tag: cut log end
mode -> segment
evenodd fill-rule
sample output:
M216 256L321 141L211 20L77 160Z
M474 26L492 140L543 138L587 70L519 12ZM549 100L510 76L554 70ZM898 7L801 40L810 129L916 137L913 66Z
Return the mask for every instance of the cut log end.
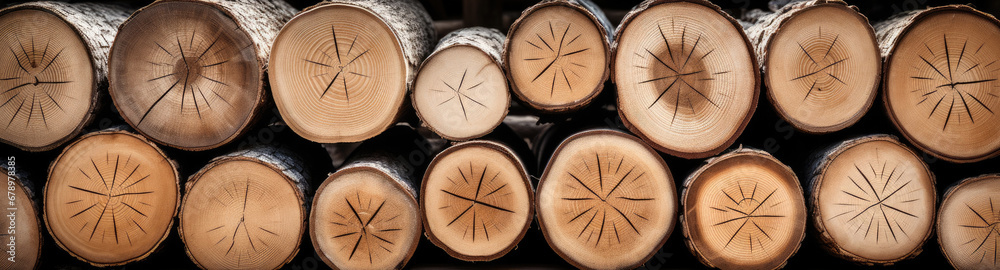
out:
M778 269L798 250L805 234L806 212L802 189L792 170L765 152L755 150L739 149L710 160L686 179L682 200L684 207L683 225L687 244L700 260L710 267L725 269Z
M0 11L0 28L5 29L0 36L0 46L10 49L0 54L0 62L9 63L0 74L0 121L5 128L0 133L0 141L31 151L41 151L54 148L77 134L88 119L90 114L96 107L95 101L98 84L88 47L75 28L62 18L50 11L29 7L21 7L11 10Z
M178 176L175 166L155 145L138 135L120 131L105 131L88 134L67 147L52 164L45 188L44 205L45 221L50 233L59 246L78 258L95 266L115 266L145 258L167 237L180 201Z
M378 168L365 166L357 166L343 169L331 175L319 188L314 199L310 221L310 235L314 246L321 259L329 266L335 269L381 269L400 268L409 260L416 248L421 231L421 226L417 202L411 191L398 180Z
M881 72L881 58L873 30L864 16L842 2L812 5L776 16L781 19L769 20L754 27L763 27L764 35L770 35L768 44L762 44L766 58L762 59L769 97L778 112L796 128L811 133L828 133L848 127L859 120L870 108L876 94Z
M836 147L825 155L820 166L815 169L810 203L814 210L812 217L820 234L820 239L830 251L847 259L866 264L890 264L919 254L922 246L930 235L933 223L936 200L933 176L928 168L914 152L890 136L876 135L848 141Z
M305 216L304 197L295 180L291 179L273 165L258 159L243 157L226 157L215 160L193 176L186 185L187 189L180 213L179 233L185 244L187 253L196 264L205 269L229 268L234 269L278 269L293 258L298 251L305 228Z
M562 143L556 151L539 183L537 198L538 221L547 241L559 255L579 268L613 269L634 268L647 261L663 244L671 232L676 221L677 199L672 177L668 168L658 154L635 137L620 132L607 130L595 130L582 132L572 136Z
M474 141L454 146L438 155L428 169L421 186L421 207L423 220L429 239L454 257L469 261L487 261L499 258L514 248L524 235L534 215L532 205L534 192L523 164L509 148L500 144L483 141Z
M5 207L15 209L6 209L13 213L15 219L5 223L6 227L16 229L12 232L5 230L1 236L4 241L10 244L10 240L16 241L6 248L16 251L16 256L6 254L16 259L12 261L5 259L0 262L0 268L7 269L35 269L41 255L42 237L40 216L37 207L22 182L23 180L14 175L10 174L6 167L0 167L0 173L7 176L8 184L6 191L7 196L13 196Z
M610 48L606 31L599 18L582 6L563 1L550 1L541 3L530 8L511 26L504 52L504 64L514 93L529 107L545 112L563 112L578 109L590 103L602 90L609 74L607 66Z
M953 267L960 269L997 269L998 251L996 244L1000 239L1000 226L1000 186L1000 175L992 174L970 178L962 181L947 191L942 202L937 222L938 241L944 254ZM987 244L992 242L994 246Z
M711 3L700 1L680 1L659 4L630 12L619 27L616 37L617 44L613 64L614 79L618 89L618 110L627 127L659 150L685 158L703 158L719 153L730 145L742 133L756 106L760 76L750 45L740 26L731 18Z
M995 42L1000 36L1000 23L992 16L975 10L967 6L948 6L925 10L911 17L902 17L877 25L885 57L884 100L891 119L905 136L918 147L940 158L959 163L974 162L1000 154L1000 137L994 135L1000 131L1000 118L996 114L1000 106L1000 99L994 89L1000 85L995 72L1000 43Z

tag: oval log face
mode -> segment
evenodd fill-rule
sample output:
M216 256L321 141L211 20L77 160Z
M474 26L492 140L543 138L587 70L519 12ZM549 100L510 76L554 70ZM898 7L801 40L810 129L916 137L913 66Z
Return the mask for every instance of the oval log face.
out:
M0 124L6 127L0 131L0 140L26 149L45 149L65 139L78 129L94 105L93 98L96 93L94 70L89 51L73 27L57 16L47 11L28 9L22 9L0 15L0 45L8 49L0 51L0 63L4 63L0 70Z
M996 269L998 265L998 241L1000 241L1000 199L1000 175L994 174L975 177L964 180L946 193L937 219L938 239L942 250L953 267L960 269Z
M994 18L967 10L942 9L922 14L919 20L909 25L897 41L891 55L886 59L885 98L889 112L900 131L914 144L936 156L959 162L970 162L996 155L1000 149L1000 118L995 113L1000 107L998 73L996 61L1000 55L1000 27Z
M121 27L110 53L109 66L110 93L122 117L139 132L154 140L173 147L190 150L213 148L231 140L246 128L262 96L261 70L251 38L230 17L214 6L202 3L177 1L156 3L137 12Z
M38 210L21 181L18 177L10 174L6 167L0 167L0 172L7 177L8 183L5 192L9 201L4 203L8 214L12 214L15 220L9 220L11 216L7 217L8 221L4 223L6 230L0 236L0 241L6 242L5 250L13 250L15 254L5 253L5 258L0 261L0 268L7 269L35 269L41 255L42 235ZM14 231L10 231L13 227Z

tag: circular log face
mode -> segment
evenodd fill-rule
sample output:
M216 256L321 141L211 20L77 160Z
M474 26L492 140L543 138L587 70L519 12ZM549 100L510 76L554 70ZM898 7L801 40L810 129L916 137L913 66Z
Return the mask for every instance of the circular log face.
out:
M137 12L121 27L110 53L109 68L110 92L117 108L125 120L139 132L156 141L178 148L195 150L215 147L232 139L247 125L262 95L260 68L250 38L231 18L215 7L203 3L189 2L158 2Z
M860 119L872 104L880 77L881 60L874 34L866 19L845 5L830 4L813 7L797 13L779 28L769 44L765 75L769 88L768 94L778 111L795 126L808 132L831 132L847 127Z
M379 17L367 10L353 6L334 4L311 9L301 13L288 22L279 34L273 47L270 65L270 80L275 101L285 120L296 133L312 141L327 143L360 141L375 136L389 127L393 122L406 93L406 70L401 48L391 29Z
M689 178L682 200L684 204L684 215L683 223L693 251L709 266L724 269L746 268L755 269L778 269L797 249L803 239L805 227L805 208L802 190L793 172L786 166L769 156L747 151L737 151L712 160Z
M157 148L137 135L116 132L88 135L68 146L53 163L45 189L44 208L47 227L58 244L76 257L96 265L118 265L144 258L165 238L172 223L179 200L179 191L176 172L173 166Z
M1000 148L1000 118L995 114L1000 106L997 59L1000 52L1000 30L996 20L973 12L944 10L931 13L910 25L898 40L892 53L886 61L885 97L890 114L902 133L915 144L930 153L953 161L968 162L979 160L996 154Z
M8 187L5 193L9 196L13 196L12 201L7 201L4 208L8 208L8 213L13 212L14 220L5 220L4 228L10 228L8 222L14 222L13 226L14 230L13 235L9 230L4 230L0 237L4 244L9 244L11 239L15 240L14 246L16 253L13 262L6 259L12 257L5 251L5 257L0 263L0 268L5 269L34 269L39 260L41 253L42 236L41 235L38 211L34 203L28 195L20 180L13 176L8 175L8 171L4 168L0 168L0 173L8 177ZM11 246L5 246L5 249L10 250Z
M421 231L417 202L410 193L397 182L382 171L369 167L355 167L339 171L328 178L319 188L314 199L310 221L310 235L314 246L321 259L334 269L385 269L402 267L415 251Z
M462 140L484 135L497 126L506 114L510 100L506 79L500 67L492 58L482 51L472 46L459 45L447 48L434 54L426 60L416 79L413 97L413 105L427 125L445 138Z
M513 89L527 105L537 109L557 110L575 106L588 101L602 89L607 72L607 48L597 23L579 10L564 5L550 5L536 10L521 17L508 41L505 61Z
M921 247L929 235L933 221L936 199L932 176L926 166L917 155L894 140L882 138L855 144L833 154L814 188L815 196L813 203L817 210L817 221L835 246L852 259L868 262L892 262L904 259Z
M730 20L720 15L719 11L700 4L684 2L655 5L640 13L627 25L619 36L614 66L615 78L618 91L619 113L631 124L630 129L661 150L691 158L705 157L722 151L738 136L756 106L757 80L759 75L745 37Z
M997 269L1000 262L998 258L998 247L1000 240L1000 175L995 174L977 177L965 180L946 194L941 206L937 222L938 240L945 255L954 267L960 269Z
M0 140L24 148L47 148L75 133L86 115L90 112L95 91L93 66L86 46L72 27L60 18L47 11L24 9L0 15L0 45L8 49L0 52L0 84L0 124L6 127L0 131Z
M441 153L429 168L422 185L422 209L429 239L455 257L468 260L490 260L502 256L516 245L524 235L533 216L532 206L533 192L521 161L515 157L512 151L498 144L486 142L473 142L455 146Z
M562 143L556 151L540 181L537 193L538 220L549 244L568 261L581 268L633 268L646 261L666 241L676 221L677 200L672 177L668 169L658 154L636 138L616 131L601 130L576 134Z
M293 182L270 165L252 159L233 158L212 164L190 180L180 214L180 231L189 255L196 264L207 269L277 269L296 254L304 228L305 211L302 200Z

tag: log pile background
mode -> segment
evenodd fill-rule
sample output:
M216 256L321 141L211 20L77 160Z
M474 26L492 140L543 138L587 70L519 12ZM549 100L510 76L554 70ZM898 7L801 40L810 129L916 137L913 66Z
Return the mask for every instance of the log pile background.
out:
M730 149L740 146L757 148L767 152L794 169L804 187L808 187L806 172L809 158L828 146L860 136L872 134L888 134L896 136L910 146L887 116L881 97L877 97L873 106L856 124L843 130L823 135L808 134L796 130L776 113L767 98L760 98L757 109L746 128ZM168 157L179 162L179 173L184 180L216 157L248 145L279 143L296 150L309 163L314 187L336 168L357 144L336 144L322 145L304 140L280 122L278 111L272 104L262 110L260 121L246 134L219 148L200 152L189 152L167 147L161 147ZM433 18L439 38L451 31L462 27L483 26L496 28L505 33L522 10L537 2L528 0L419 0ZM483 263L470 263L453 258L423 237L407 268L436 267L519 267L572 268L569 264L552 251L534 221L524 238L512 252L494 261ZM977 9L995 16L1000 15L1000 1L955 1L923 0L855 1L847 1L855 6L874 23L884 20L894 13L934 6L971 2ZM917 150L937 178L938 197L950 186L963 179L989 173L1000 173L1000 157L967 164L951 163ZM0 156L16 158L16 169L21 178L32 180L36 197L40 197L48 166L66 146L43 152L28 152L0 143ZM683 269L704 267L684 244L681 229L675 229L663 247L641 269ZM143 260L126 266L141 269L180 268L189 269L197 267L184 252L184 246L174 227L158 251ZM824 252L810 228L800 249L788 262L787 267L794 269L840 269L856 265ZM590 124L623 129L622 121L606 110L615 104L615 86L608 80L603 91L587 108L568 116L601 115L588 120ZM74 258L56 245L49 233L45 231L40 269L90 268L88 264ZM896 263L902 268L943 269L951 268L933 236L923 246L923 253L913 259ZM326 265L318 257L309 241L305 238L300 247L300 252L284 267L288 269L325 269ZM111 102L105 102L92 123L84 129L83 134L125 124ZM767 9L768 2L764 0L716 0L712 2L737 18L753 8ZM676 179L683 179L703 163L704 159L683 159L661 153ZM614 25L639 1L595 0ZM537 119L530 110L513 100L508 119ZM515 128L523 138L537 144L533 141L541 127ZM402 121L419 127L419 120L407 103ZM555 125L566 120L564 116L542 116L543 125ZM289 4L300 10L318 1L289 0ZM147 0L122 3L135 10L152 2ZM425 128L420 128L421 135L437 137ZM414 152L428 160L432 158L423 152ZM674 181L680 191L683 181ZM436 143L439 147L445 142L437 138ZM0 8L15 4L6 2ZM536 178L544 168L539 166ZM762 87L761 96L768 90Z

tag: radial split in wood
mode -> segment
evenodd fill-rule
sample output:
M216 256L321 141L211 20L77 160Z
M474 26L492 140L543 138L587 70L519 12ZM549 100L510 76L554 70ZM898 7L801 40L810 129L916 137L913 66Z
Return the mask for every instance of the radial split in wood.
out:
M936 201L933 174L917 154L891 136L883 135L872 135L844 142L827 152L812 171L810 205L813 210L812 218L819 233L819 238L828 250L846 259L865 264L891 264L917 255L931 233Z
M504 64L513 92L529 107L547 113L558 113L579 109L590 103L602 90L609 74L610 42L611 25L600 8L588 0L547 0L528 8L510 27L503 53Z
M1000 83L998 79L1000 48L1000 24L995 17L964 5L952 5L901 14L875 26L885 63L884 92L883 96L886 107L893 122L907 139L921 149L937 157L950 161L963 163L979 161L1000 154L1000 116L996 115L1000 102Z
M684 208L682 223L687 244L694 254L708 267L724 269L778 269L798 250L805 234L806 212L802 189L793 171L766 152L741 148L711 159L687 178L681 200Z
M435 50L423 63L417 76L412 93L413 106L419 116L431 130L446 139L459 141L477 138L487 134L499 125L507 113L510 102L510 96L505 75L501 68L500 55L505 36L495 29L472 27L457 30L444 37Z
M106 62L110 41L114 38L118 25L129 15L122 7L89 3L69 4L58 2L32 2L0 10L0 46L9 49L0 51L0 83L0 122L5 128L0 131L0 141L28 151L45 151L56 147L76 136L90 121L99 106L99 90L106 86Z
M501 257L514 248L523 237L534 215L532 204L534 192L523 163L509 147L488 141L472 141L452 146L434 158L424 177L421 187L421 205L422 219L428 239L454 257L469 261L488 261Z
M215 148L232 140L246 130L266 100L263 86L264 70L271 43L279 28L292 15L293 9L282 1L244 0L236 1L201 0L197 1L158 1L135 12L121 27L110 53L109 68L110 92L117 108L125 120L139 132L153 140L169 146L187 150L201 150Z
M193 262L205 269L278 269L292 259L298 251L305 228L305 194L307 181L299 161L290 154L275 148L262 147L242 151L216 158L188 180L180 214L180 225L178 231Z
M616 269L635 268L648 260L664 243L671 232L676 221L677 199L672 176L667 166L656 152L637 138L617 131L605 130L593 130L578 133L565 140L554 153L539 183L536 206L539 224L550 246L561 256L576 267L592 269Z
M416 0L394 1L365 0L361 1L334 1L321 3L302 11L286 24L275 41L270 67L270 82L275 101L286 122L296 133L307 139L321 143L356 142L370 138L388 129L404 110L407 90L416 73L417 66L431 50L434 34L429 15ZM458 81L449 76L448 83L456 86Z
M755 50L765 76L764 80L768 87L768 95L777 112L797 129L811 133L826 133L840 130L857 122L869 110L877 92L881 68L881 59L873 30L866 17L860 14L855 7L838 0L815 0L788 4L776 12L760 18L755 25L747 29L747 35L755 45Z
M1000 174L991 174L965 179L946 191L938 214L937 225L938 241L944 254L953 267L960 269L1000 269L1000 260L997 255L1000 250L1000 207Z
M17 171L8 171L6 166L2 166L0 171L7 179L6 196L9 200L4 204L7 211L6 218L4 225L5 230L0 234L0 238L5 244L4 258L0 262L0 269L35 269L41 255L42 239L40 216L36 205L32 198L32 191L27 189L23 183L24 179L17 176ZM14 255L5 251L14 251ZM12 217L7 215L12 213Z
M742 132L756 107L760 76L751 46L738 23L718 7L706 1L696 0L681 1L649 0L637 6L626 15L615 36L616 46L612 63L613 78L618 88L618 112L627 127L658 150L684 158L702 158L717 154L731 145Z
M57 244L72 255L95 266L112 266L121 265L147 257L169 234L180 200L178 175L174 163L166 158L162 151L143 137L124 131L102 131L89 134L69 145L51 165L44 193L44 215L47 228Z

